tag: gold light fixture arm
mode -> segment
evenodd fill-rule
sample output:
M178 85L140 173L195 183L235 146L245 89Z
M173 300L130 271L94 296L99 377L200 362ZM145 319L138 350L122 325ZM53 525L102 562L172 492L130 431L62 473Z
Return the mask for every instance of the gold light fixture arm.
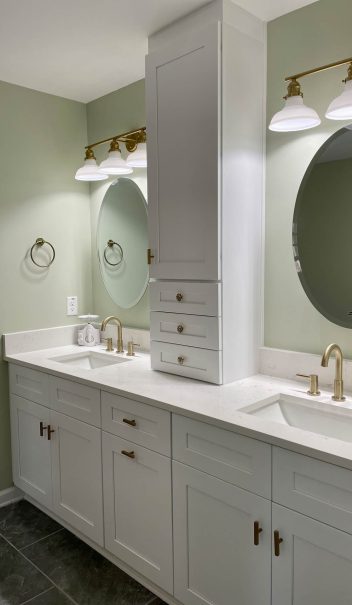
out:
M293 81L303 77L309 75L317 73L348 64L351 64L349 70L347 80L352 80L352 57L345 59L332 63L328 64L315 68L301 72L297 74L285 77L285 81Z
M92 150L92 148L112 141L115 145L119 142L125 143L127 150L131 151L135 150L138 144L146 141L146 127L142 127L125 132L85 146L85 150ZM94 158L94 153L93 156L89 156Z

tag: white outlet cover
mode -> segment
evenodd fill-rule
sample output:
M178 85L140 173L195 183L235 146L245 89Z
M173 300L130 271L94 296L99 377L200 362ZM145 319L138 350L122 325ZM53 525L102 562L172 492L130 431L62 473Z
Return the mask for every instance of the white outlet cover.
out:
M78 297L76 296L68 296L67 299L67 315L70 316L77 316L78 314Z

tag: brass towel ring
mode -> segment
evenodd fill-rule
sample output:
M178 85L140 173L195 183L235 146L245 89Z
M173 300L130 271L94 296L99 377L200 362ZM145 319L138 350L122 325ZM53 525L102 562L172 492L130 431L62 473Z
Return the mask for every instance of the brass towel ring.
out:
M33 263L37 266L41 268L48 268L54 262L55 256L56 255L55 250L52 244L44 239L45 238L38 237L40 238L37 238L30 251L30 256ZM52 257L48 264L44 265L40 264L36 262L33 256L33 254L34 248L38 247L42 247L45 243L46 244L51 248L52 252Z
M107 264L108 264L115 267L121 264L123 260L123 250L121 246L116 242L110 239L111 240L108 240L107 244L104 250L104 258ZM115 246L119 249L120 255L120 259L118 262L114 263L110 262L106 256L106 252L109 248L113 248Z

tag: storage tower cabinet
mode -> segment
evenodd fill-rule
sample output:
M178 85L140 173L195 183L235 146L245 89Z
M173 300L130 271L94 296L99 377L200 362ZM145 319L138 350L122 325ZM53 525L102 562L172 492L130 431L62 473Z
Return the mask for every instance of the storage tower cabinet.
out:
M257 373L257 352L260 341L262 218L263 192L263 133L265 60L266 52L264 24L227 0L212 3L151 37L146 64L146 84L148 160L149 243L151 310L152 368L219 384L230 382Z

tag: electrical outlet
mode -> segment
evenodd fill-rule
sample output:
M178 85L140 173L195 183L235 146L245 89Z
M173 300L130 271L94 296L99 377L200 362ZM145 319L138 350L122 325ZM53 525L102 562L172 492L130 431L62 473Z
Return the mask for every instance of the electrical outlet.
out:
M70 316L77 316L78 314L78 297L76 296L68 296L67 299L67 315Z

